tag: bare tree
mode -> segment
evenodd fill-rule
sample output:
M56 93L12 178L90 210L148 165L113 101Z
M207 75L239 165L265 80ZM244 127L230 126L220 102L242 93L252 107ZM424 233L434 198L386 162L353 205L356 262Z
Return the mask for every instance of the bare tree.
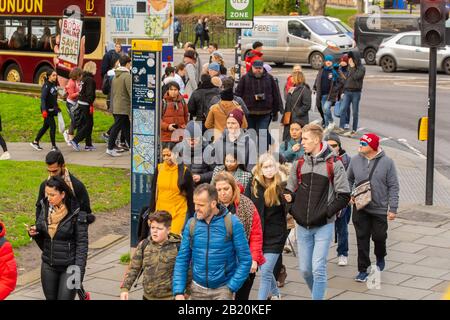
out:
M307 0L309 11L310 15L315 16L321 15L325 15L325 7L326 9L327 0Z

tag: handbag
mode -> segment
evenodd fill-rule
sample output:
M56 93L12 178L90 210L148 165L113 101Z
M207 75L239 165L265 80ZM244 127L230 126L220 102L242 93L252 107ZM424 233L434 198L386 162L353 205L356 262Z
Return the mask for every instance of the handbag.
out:
M341 101L339 100L340 101L336 101L334 107L334 116L340 118L341 106Z
M371 183L370 181L374 172L375 169L379 161L379 158L377 158L369 174L369 175L368 179L361 181L355 188L352 194L356 208L358 211L363 209L364 208L372 201L371 190Z
M65 129L65 124L64 119L62 115L62 112L59 112L57 116L58 118L58 128L60 133L64 133Z
M283 113L282 124L286 126L291 124L292 113L291 111L287 111ZM295 103L293 106L293 108L295 107L302 96L305 88L305 86L304 85L300 93L300 94Z
M79 298L79 300L91 300L90 292L85 291L85 290L82 284L81 285L80 289L77 290L77 294Z

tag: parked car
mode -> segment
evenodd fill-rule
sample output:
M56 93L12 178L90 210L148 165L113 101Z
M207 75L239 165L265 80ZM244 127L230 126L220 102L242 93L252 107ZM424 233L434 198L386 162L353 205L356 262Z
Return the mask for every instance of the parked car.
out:
M419 30L412 32L407 32L398 34L386 39L382 42L376 55L376 63L381 67L384 72L395 72L398 68L407 69L417 69L428 70L429 66L429 48L421 47L421 38ZM437 67L438 71L444 71L445 73L450 75L450 46L448 45L444 48L437 49Z
M383 39L402 32L415 31L419 31L419 16L402 14L394 15L387 14L385 15L377 15L371 16L365 15L357 16L355 20L354 32L356 45L364 58L366 64L373 65L376 63L376 54Z
M310 64L314 69L318 69L322 66L324 55L332 55L337 58L349 51L355 49L353 41L333 23L325 17L321 16L257 16L254 20L254 27L251 29L242 29L242 47L243 59L252 50L252 44L256 41L261 41L264 46L264 60L268 62L275 62L278 66L287 63L305 63Z

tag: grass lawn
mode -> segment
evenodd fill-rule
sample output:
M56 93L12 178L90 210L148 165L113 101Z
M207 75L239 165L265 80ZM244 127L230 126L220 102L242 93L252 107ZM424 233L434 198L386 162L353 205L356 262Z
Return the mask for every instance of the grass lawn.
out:
M225 0L211 0L197 7L195 7L192 11L192 13L217 14L225 14ZM255 15L261 15L265 0L255 0L254 5ZM204 0L194 0L194 5L204 2Z
M345 23L349 25L351 25L349 22L349 18L357 13L357 10L352 8L337 8L327 7L325 11L325 15L327 16L331 16L337 18L338 18Z
M43 119L40 113L40 99L25 96L0 93L0 112L2 119L3 130L2 134L7 142L32 142L43 123ZM96 110L94 114L94 128L92 136L94 142L105 142L100 138L101 133L107 131L113 122L112 116L108 113L102 111ZM65 121L67 127L70 122L65 102L60 101L59 106L62 111ZM56 139L57 142L64 142L63 136L57 130ZM42 142L50 142L49 131L43 137Z
M37 199L40 183L47 177L46 172L46 167L43 162L21 161L1 161L0 166L0 219L6 224L7 232L7 237L14 247L18 247L30 243L30 238L28 237L24 223L31 225L35 223L35 203ZM98 212L107 212L127 205L130 201L130 179L128 170L122 169L103 168L74 165L69 165L69 170L84 183L89 193L92 209L94 214Z

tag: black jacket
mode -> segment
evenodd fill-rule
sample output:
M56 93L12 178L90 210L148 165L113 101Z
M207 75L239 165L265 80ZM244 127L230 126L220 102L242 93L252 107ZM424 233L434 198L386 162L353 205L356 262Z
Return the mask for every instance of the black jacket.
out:
M41 200L41 210L36 219L36 230L38 233L34 238L37 244L42 251L42 261L53 267L67 267L73 265L79 266L81 270L82 280L84 274L87 260L88 248L88 224L94 220L93 215L88 215L86 212L80 211L77 201L72 201L66 217L58 224L57 230L52 240L48 232L48 214L49 204L47 199Z
M254 179L251 184L248 185L246 192L246 196L252 200L260 216L263 235L263 253L282 253L286 241L287 231L287 223L286 219L287 211L287 206L283 194L286 183L282 183L277 190L282 203L275 211L274 208L267 208L265 204L264 195L265 188L256 179L257 187L257 198L253 193L253 184Z
M90 199L86 188L83 183L74 176L69 173L70 178L73 186L75 197L79 204L80 210L89 214L92 213L90 205ZM38 198L36 204L36 219L39 214L41 210L41 200L45 200L45 186L46 180L40 185Z
M81 79L80 86L80 90L78 102L81 104L86 103L84 104L92 105L96 97L96 83L94 79L94 75L90 73L86 72L83 72L82 81Z
M353 54L352 52L354 63L355 61L355 67L353 68L349 66L348 67L348 74L346 78L343 80L345 81L344 86L344 91L347 91L358 92L362 91L364 76L365 78L365 68L362 64L359 54L359 53L355 52Z
M47 80L44 84L41 90L41 112L47 111L49 115L55 115L60 111L58 105L57 100L58 96L58 92L56 83L53 83Z
M219 94L220 92L219 88L213 85L210 80L206 82L201 82L196 90L192 94L189 100L188 104L188 108L190 115L190 120L195 116L197 121L205 121L208 113L211 99Z
M331 81L330 85L330 89L328 93L328 96L327 101L335 102L340 99L339 98L339 93L341 90L342 85L343 87L343 80L339 77L333 81ZM316 96L316 100L320 105L322 98L321 93L322 81L321 83L322 77L322 75L324 71L324 67L320 69L317 75L313 88L317 93Z
M235 94L244 100L248 108L251 115L264 115L271 114L275 116L278 112L282 110L282 101L278 86L272 75L264 71L262 78L256 78L252 71L250 71L241 78L236 89ZM264 96L262 100L256 100L254 96L258 94L263 94Z
M114 60L118 60L120 58L120 54L115 51L115 49L112 49L105 53L104 57L103 55L101 70L101 76L104 77L108 71L114 67L112 64L112 63Z
M204 141L203 141L197 145L192 149L185 139L174 147L173 151L181 161L190 171L192 175L200 175L200 181L196 184L210 183L213 175L214 165L206 163L203 158L205 148L209 145Z
M291 112L291 122L298 121L304 124L309 123L309 111L311 108L311 90L308 84L303 84L297 87L296 87L292 94L288 93L286 100L286 105L285 112Z

